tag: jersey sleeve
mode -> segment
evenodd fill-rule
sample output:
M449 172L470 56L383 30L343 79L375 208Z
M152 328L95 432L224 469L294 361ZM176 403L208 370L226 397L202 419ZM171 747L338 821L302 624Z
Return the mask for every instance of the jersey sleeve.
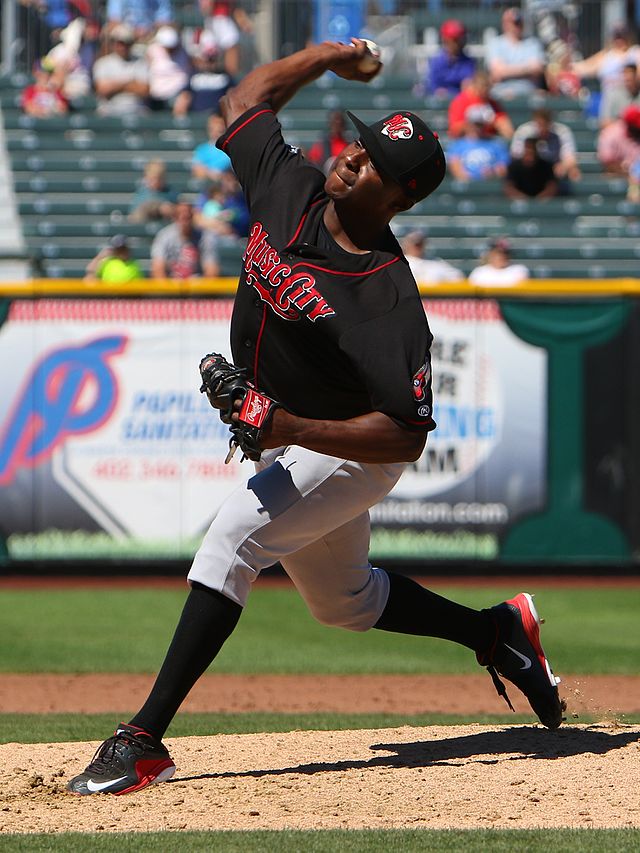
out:
M356 365L370 400L372 411L379 411L406 427L431 431L437 426L433 418L433 402L430 346L433 339L418 295L403 299L390 314L367 321L349 330L341 340L342 348Z
M216 146L229 155L235 172L245 194L249 207L261 196L269 194L276 184L301 191L310 184L322 188L324 177L316 167L307 162L301 152L287 144L283 139L281 125L269 104L263 103L250 109L236 120L217 141Z

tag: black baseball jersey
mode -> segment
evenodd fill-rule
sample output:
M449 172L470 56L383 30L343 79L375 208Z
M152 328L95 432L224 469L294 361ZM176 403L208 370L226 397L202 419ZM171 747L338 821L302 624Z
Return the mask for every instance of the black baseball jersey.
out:
M389 227L378 249L363 255L346 252L332 239L322 220L328 199L323 189L325 176L283 140L280 123L267 103L249 109L218 140L217 146L228 153L246 196L252 220L231 322L231 343L234 362L251 371L256 385L297 416L317 419L342 420L377 411L415 428L433 429L430 352L432 338L413 276Z

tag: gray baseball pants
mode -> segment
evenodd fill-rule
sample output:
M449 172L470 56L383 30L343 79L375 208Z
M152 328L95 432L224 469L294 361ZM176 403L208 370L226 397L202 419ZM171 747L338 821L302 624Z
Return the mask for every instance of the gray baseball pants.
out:
M262 569L279 561L301 594L313 616L322 623L358 631L368 630L378 621L386 604L389 592L389 580L386 571L371 567L368 557L370 530L368 509L383 498L394 486L405 467L404 463L364 464L328 456L296 446L265 451L252 476L231 494L217 512L194 559L188 578L220 592L242 606L246 603L251 587Z

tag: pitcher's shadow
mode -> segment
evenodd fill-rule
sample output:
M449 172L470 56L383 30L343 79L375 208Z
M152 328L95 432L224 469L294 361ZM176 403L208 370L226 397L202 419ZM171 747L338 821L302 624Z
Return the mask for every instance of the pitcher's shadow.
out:
M602 755L640 740L639 730L604 729L595 725L584 729L565 728L554 731L531 727L514 727L503 731L487 732L438 739L433 741L419 741L403 743L378 743L369 745L370 750L389 752L394 754L374 756L368 759L350 759L332 762L315 762L288 767L205 773L191 776L175 777L168 782L181 782L208 779L277 776L291 774L314 775L318 773L338 772L379 767L390 768L423 768L446 765L459 766L467 763L496 764L502 761L515 761L536 759L555 760L587 753Z

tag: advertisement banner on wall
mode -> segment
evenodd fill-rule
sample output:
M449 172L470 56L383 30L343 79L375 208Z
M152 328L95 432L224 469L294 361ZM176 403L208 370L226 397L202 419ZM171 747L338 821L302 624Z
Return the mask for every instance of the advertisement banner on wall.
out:
M425 451L418 461L410 465L388 497L372 510L372 557L425 560L494 560L499 558L500 538L519 517L543 508L546 491L547 355L544 349L532 346L519 339L503 321L497 300L445 299L424 302L434 339L432 348L435 431L430 433Z
M0 331L0 358L6 367L0 376L0 520L0 532L11 559L191 557L220 503L251 471L248 462L224 464L229 433L199 390L198 364L204 352L219 351L229 356L229 323L233 301L204 299L45 299L15 301ZM540 507L544 498L545 416L545 352L520 341L501 320L497 302L453 299L429 301L426 306L435 338L433 352L437 430L431 434L423 457L410 466L388 498L372 510L372 557L420 559L496 558L500 534L520 515Z
M0 518L11 558L98 556L191 556L218 506L247 473L236 460L225 466L229 432L199 390L198 362L207 351L219 351L229 356L230 300L104 300L50 300L13 302L7 322L0 329L0 359L14 369L1 371L0 394L7 417L0 428Z

